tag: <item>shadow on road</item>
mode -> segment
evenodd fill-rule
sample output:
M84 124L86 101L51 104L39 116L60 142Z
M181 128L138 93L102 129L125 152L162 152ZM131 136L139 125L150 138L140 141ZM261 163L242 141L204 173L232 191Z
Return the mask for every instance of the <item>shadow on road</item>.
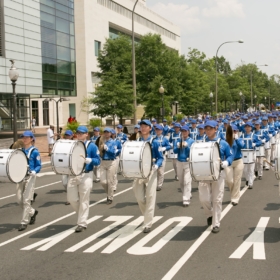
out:
M51 225L47 227L46 226L45 230L38 232L32 235L30 235L30 238L47 238L54 235L62 232L67 230L71 228L76 225Z
M0 227L0 234L5 234L5 233L17 230L20 225L19 223L17 224L1 224Z
M18 203L14 202L16 203L9 203L4 205L0 207L0 209L5 208L13 207L14 206L18 206Z
M265 206L264 210L269 211L275 211L280 209L280 204L274 203L268 203L266 207Z

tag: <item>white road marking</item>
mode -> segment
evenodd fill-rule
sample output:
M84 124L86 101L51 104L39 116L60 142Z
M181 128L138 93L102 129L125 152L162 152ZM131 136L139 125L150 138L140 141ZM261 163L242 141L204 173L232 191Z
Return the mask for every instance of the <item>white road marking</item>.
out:
M51 171L49 172L39 173L35 176L38 177L42 177L48 175L57 175L55 172Z
M193 244L185 253L175 264L162 279L163 280L168 280L173 278L176 274L189 259L202 243L204 242L211 232L211 226L209 226L202 234ZM228 204L226 208L222 211L221 220L227 214L229 210L233 207L232 204ZM240 193L240 197L244 194L248 187L244 187Z
M259 221L259 222L256 228L252 233L235 251L229 258L241 259L244 255L250 248L252 245L253 247L253 259L265 260L266 258L265 254L264 237L264 232L270 218L268 217L262 217Z
M175 217L169 219L162 224L158 227L127 250L128 254L139 255L144 255L153 254L157 252L179 232L194 218L188 217ZM179 222L179 224L178 224L173 228L164 236L152 246L150 247L144 247L145 243L146 244L151 240L174 222Z
M45 244L45 245L37 249L37 251L45 251L52 247L58 243L62 240L74 233L75 231L76 226L67 230L54 235L48 238L46 238L33 244L23 248L20 250L30 250L37 247L42 245ZM87 220L87 224L89 224L93 222L102 217L103 216L95 216L90 219Z

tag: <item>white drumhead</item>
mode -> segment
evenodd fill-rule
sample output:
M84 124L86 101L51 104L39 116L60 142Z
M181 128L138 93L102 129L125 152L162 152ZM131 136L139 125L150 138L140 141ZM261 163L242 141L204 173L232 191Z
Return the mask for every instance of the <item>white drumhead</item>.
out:
M80 175L83 170L85 161L84 159L86 156L86 151L83 142L79 141L74 141L76 142L74 146L72 151L72 155L70 159L70 164L72 168L72 173L73 171L74 175Z
M219 147L218 144L214 142L213 153L213 158L212 156L213 161L214 175L216 179L217 180L218 180L220 173L220 163L221 165L220 160L221 162L220 157Z
M14 150L11 155L7 163L7 174L10 178L10 180L14 183L18 183L22 181L25 177L27 173L28 169L28 163L27 158L25 154L22 150Z
M151 147L149 143L145 143L144 150L143 150L142 167L143 171L143 175L146 179L149 175L152 167L152 158Z

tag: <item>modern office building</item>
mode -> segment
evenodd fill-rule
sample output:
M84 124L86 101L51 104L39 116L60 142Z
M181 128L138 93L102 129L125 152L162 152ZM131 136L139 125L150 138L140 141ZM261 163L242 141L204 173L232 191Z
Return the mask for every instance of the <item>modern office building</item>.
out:
M79 122L86 123L92 116L83 110L82 101L98 86L99 82L94 75L98 70L97 63L98 53L108 37L114 38L121 33L131 35L132 10L136 0L0 0L0 1L0 130L12 130L12 119L13 115L12 104L12 86L8 74L11 64L10 60L14 59L20 75L17 82L16 90L18 97L18 129L24 129L30 127L30 120L35 117L38 126L42 127L51 124L56 125L56 113L58 109L60 125L66 125L69 115L75 116ZM177 49L180 53L181 40L179 28L146 7L146 0L139 0L135 13L135 32L136 40L146 33L156 33L161 35L164 43L171 48ZM66 96L70 101L59 101Z

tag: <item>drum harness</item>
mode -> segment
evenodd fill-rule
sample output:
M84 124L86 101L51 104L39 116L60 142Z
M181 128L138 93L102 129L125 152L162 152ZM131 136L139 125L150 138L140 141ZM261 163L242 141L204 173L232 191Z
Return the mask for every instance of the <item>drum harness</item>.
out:
M197 142L205 142L206 138L206 134L204 134L202 139L201 140L197 140L197 136L201 136L198 134L197 133L194 140Z
M251 132L251 137L249 138L244 138L244 133L242 134L242 138L244 142L246 142L246 149L250 149L248 148L247 147L249 147L249 141L251 140L253 144L253 138L254 132Z
M164 136L162 134L160 137L160 140L157 139L157 140L160 144L160 147L162 147L162 144ZM166 152L166 151L161 152L163 153L164 156ZM154 139L155 139L155 138L154 137Z
M87 140L86 145L85 143L86 155L87 157L87 150L88 146L92 143L94 144L95 143L91 140ZM84 164L83 173L88 173L91 171L85 171L85 168L86 164Z
M29 167L29 162L32 152L36 149L38 148L32 147L29 151L27 155L26 155L28 162L28 168L26 176L27 177L29 178L30 175L29 174L31 171ZM22 150L25 154L24 149L22 149Z
M190 133L190 137L193 139L195 139L198 133L198 129L196 127L193 132L192 130Z

